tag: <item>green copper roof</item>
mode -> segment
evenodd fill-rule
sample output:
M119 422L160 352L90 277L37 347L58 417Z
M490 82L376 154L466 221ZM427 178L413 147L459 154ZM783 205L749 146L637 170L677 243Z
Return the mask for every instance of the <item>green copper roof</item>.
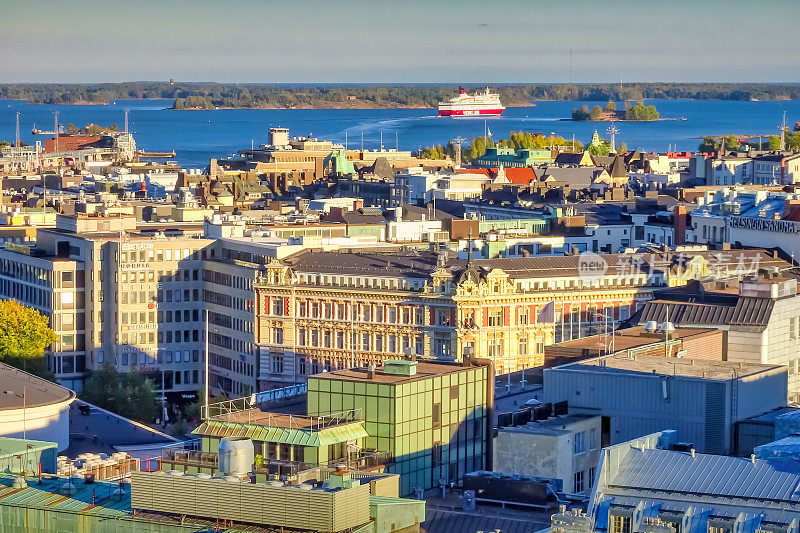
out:
M227 422L207 420L192 432L203 436L222 437L237 436L246 437L257 441L317 447L325 446L369 436L360 421L357 421L324 428L320 430L299 429L233 422Z

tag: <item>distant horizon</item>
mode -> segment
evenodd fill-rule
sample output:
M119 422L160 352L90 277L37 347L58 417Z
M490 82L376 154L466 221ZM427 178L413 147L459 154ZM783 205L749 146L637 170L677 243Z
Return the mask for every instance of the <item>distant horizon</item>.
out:
M179 80L175 79L174 84L263 85L298 87L342 86L455 86L504 86L527 85L620 85L655 84L712 85L800 85L800 81L667 81L663 80L655 81L583 81L579 82L559 81L542 81L536 82L514 81L494 82L490 81L448 82L343 82L270 82L244 81L194 80ZM54 81L42 82L30 81L10 82L0 81L0 86L5 85L93 85L116 84L145 83L170 83L170 79L145 79L137 80L131 79L122 81Z

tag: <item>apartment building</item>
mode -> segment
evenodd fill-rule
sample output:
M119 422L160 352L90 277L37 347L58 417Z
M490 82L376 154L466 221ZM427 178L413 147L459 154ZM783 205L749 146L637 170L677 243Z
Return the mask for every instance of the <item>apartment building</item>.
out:
M793 277L785 277L774 273L766 277L748 277L739 282L738 290L704 291L665 291L654 300L646 303L638 320L641 325L653 320L661 324L667 319L681 329L685 327L710 327L721 331L723 335L722 348L723 358L728 361L780 365L788 369L788 399L793 402L800 401L800 299L797 292L797 280Z
M756 246L768 248L780 248L788 254L797 256L800 252L800 241L796 238L800 230L800 194L762 190L747 190L740 187L727 187L714 191L710 191L697 200L700 206L692 212L691 226L687 232L687 240L702 243L740 243L746 246Z
M59 383L79 391L88 372L111 361L121 373L136 369L151 376L170 401L194 399L201 386L203 335L202 263L211 241L172 230L169 235L160 232L140 231L133 215L78 214L58 217L55 229L39 229L36 244L8 246L0 251L0 297L17 299L47 315L58 339L48 351L49 365Z
M310 374L378 363L382 360L412 354L444 360L460 360L466 352L493 360L499 374L543 364L546 345L602 332L613 324L627 319L651 299L654 288L681 286L694 279L735 277L746 273L746 268L788 268L789 264L764 253L751 250L719 257L712 252L654 249L647 253L465 260L430 251L411 251L388 253L348 253L308 251L266 264L266 274L254 284L257 318L254 342L259 345L260 363L259 389L302 381Z

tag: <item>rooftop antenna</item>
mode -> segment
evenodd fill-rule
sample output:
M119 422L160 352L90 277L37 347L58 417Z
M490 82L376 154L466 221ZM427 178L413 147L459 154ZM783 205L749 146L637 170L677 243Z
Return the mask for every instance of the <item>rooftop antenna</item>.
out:
M383 143L383 139L382 130L380 133L380 151L383 151L384 147Z
M55 152L58 152L59 129L58 124L58 120L59 112L60 111L57 110L53 111L54 118L54 122L55 144Z
M781 126L779 126L780 132L780 148L779 148L781 151L785 149L785 141L786 119L786 113L784 110L783 118L783 122Z
M573 81L573 51L571 47L569 50L569 84L571 85Z
M20 145L20 125L19 120L20 116L20 112L16 112L16 128L15 143L15 147L19 147Z
M616 149L615 136L618 133L620 133L619 129L615 126L611 124L606 131L611 137L611 148L614 153L616 153Z
M348 133L349 132L345 131L345 150L349 149L348 148Z
M124 123L124 133L128 135L129 129L129 109L126 108L124 111L125 122Z
M456 147L456 167L459 168L461 167L461 149L462 143L468 139L458 136L452 140Z
M398 133L399 132L395 131L396 143L396 151L399 151L399 146Z
M361 135L361 150L363 153L364 147L364 134L362 130Z

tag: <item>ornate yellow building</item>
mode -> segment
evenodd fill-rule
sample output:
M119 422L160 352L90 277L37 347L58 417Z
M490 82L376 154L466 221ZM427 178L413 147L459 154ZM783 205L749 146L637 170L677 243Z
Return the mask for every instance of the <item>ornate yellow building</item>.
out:
M761 251L687 252L656 250L646 253L463 260L432 252L368 253L306 252L267 265L267 276L256 285L258 308L257 341L261 349L262 387L302 381L308 374L379 363L386 359L412 355L458 361L468 352L493 360L498 374L544 364L544 346L560 341L612 331L613 325L632 316L653 294L653 289L684 285L691 279L736 277L774 263L787 264Z

